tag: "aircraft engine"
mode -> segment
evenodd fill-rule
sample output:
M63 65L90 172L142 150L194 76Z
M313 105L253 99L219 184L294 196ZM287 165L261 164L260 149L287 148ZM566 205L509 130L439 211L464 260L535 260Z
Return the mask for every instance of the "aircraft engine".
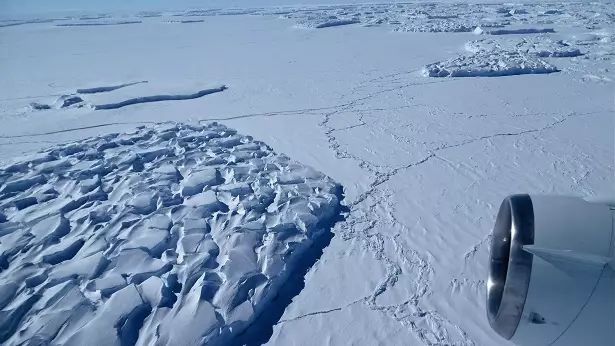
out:
M519 345L615 345L615 282L614 278L615 218L615 202L601 201L590 201L575 197L520 195L508 196L502 203L496 219L491 246L486 306L488 319L492 328L503 337Z

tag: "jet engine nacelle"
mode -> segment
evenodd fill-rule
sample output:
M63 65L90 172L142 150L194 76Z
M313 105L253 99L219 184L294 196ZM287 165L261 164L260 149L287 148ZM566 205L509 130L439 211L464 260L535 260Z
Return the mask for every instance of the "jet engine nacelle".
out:
M588 201L574 197L513 195L504 200L498 212L491 245L489 276L487 283L487 315L491 327L503 337L519 345L608 345L615 346L615 282L614 278L615 218L615 202Z

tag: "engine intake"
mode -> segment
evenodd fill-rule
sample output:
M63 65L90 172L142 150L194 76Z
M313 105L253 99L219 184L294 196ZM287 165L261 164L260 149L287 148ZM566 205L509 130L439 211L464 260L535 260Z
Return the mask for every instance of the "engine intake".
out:
M486 306L489 323L498 334L520 345L577 345L589 342L593 345L615 345L615 290L613 268L615 210L615 203L590 201L574 197L546 196L533 196L523 194L508 196L501 204L493 231L491 246Z

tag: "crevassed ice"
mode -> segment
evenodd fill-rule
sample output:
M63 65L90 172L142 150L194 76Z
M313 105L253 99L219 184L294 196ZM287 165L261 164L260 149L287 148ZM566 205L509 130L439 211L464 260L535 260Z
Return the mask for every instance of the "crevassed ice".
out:
M112 134L55 147L0 169L0 344L45 343L74 345L163 344L224 344L258 317L286 279L297 260L319 235L328 230L340 211L340 187L323 174L275 153L267 145L219 124L205 125L165 124L141 128L129 134Z

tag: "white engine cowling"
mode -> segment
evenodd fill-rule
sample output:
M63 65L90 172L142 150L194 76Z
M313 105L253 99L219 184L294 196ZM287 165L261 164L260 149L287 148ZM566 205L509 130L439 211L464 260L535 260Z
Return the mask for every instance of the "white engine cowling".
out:
M487 314L491 327L503 337L519 345L593 345L615 345L615 281L614 277L615 219L615 202L588 201L575 197L512 195L504 200L499 210L492 238L489 275L487 283Z

